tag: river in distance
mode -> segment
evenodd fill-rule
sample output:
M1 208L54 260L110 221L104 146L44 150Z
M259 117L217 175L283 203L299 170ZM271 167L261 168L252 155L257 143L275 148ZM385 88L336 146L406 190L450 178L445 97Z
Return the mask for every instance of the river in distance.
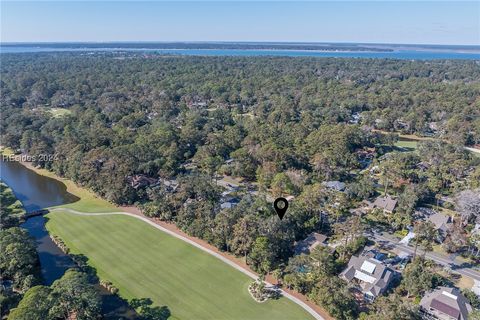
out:
M140 48L124 48L120 47L116 48L87 47L79 48L62 47L26 46L0 46L0 53L4 54L9 53L28 53L51 52L141 52L158 54L179 55L204 56L277 56L300 57L324 57L347 58L383 58L409 60L455 59L480 60L480 53L476 52L449 51L433 50L396 50L383 52L369 51L332 51L310 50L277 50L267 49L263 50L259 49L162 49Z

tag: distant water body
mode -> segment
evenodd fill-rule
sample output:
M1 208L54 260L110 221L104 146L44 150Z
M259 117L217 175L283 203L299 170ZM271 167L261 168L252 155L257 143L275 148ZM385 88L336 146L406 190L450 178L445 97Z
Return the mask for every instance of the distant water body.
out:
M383 58L413 60L450 59L480 60L480 53L449 51L419 50L398 50L387 52L347 51L326 51L304 50L269 50L247 49L151 49L129 48L66 48L57 47L55 48L44 47L10 46L0 46L0 53L27 53L50 52L139 52L161 54L198 56L278 56L301 57L326 57L349 58Z

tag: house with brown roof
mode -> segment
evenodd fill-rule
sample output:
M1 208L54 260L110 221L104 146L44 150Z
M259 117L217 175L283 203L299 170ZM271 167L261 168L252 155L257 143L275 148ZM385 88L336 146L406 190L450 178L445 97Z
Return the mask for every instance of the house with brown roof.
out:
M423 318L429 320L468 320L468 314L473 310L467 299L462 295L457 288L439 287L438 288L427 293L420 301L420 309L423 315Z
M151 187L157 185L159 181L158 179L142 174L138 174L131 176L127 176L126 179L127 183L135 189L136 189L149 186Z
M396 276L396 272L387 267L380 261L370 257L365 256L355 257L357 256L352 256L346 269L340 273L340 277L353 285L364 294L364 300L371 302L380 295L384 293L390 286L393 280Z
M306 254L312 253L310 252L316 247L320 245L321 246L326 246L327 244L326 245L327 236L317 233L312 233L305 239L296 243L294 248L296 256L303 253Z
M392 198L392 197L388 195L383 197L381 196L377 198L376 198L374 202L370 204L370 209L374 209L377 208L381 209L385 212L392 213L394 210L397 204L397 200Z

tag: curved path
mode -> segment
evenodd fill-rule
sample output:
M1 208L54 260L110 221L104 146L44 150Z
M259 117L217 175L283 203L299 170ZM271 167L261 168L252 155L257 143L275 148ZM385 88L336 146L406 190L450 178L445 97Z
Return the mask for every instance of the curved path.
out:
M126 215L141 220L158 229L168 234L188 243L217 258L253 279L255 280L259 277L252 272L242 267L219 254L185 237L159 225L144 216L140 216L132 213L124 212L107 212L103 213L99 212L91 213L78 211L73 209L60 207L50 209L51 212L60 211L78 215L89 216L118 215ZM289 299L303 308L317 320L326 320L307 304L296 297L281 289L280 290L283 296ZM273 286L273 284L265 281L266 285Z

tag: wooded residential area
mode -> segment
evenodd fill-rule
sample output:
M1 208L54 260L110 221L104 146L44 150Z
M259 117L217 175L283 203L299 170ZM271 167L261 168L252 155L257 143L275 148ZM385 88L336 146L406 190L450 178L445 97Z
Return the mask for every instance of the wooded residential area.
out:
M345 58L229 57L173 56L150 53L102 53L56 53L2 54L0 143L17 152L34 156L55 155L51 158L37 157L34 164L67 178L115 204L138 206L145 216L172 223L189 235L205 240L220 250L244 258L249 267L259 274L273 276L280 285L305 295L337 319L421 319L422 297L440 286L457 287L455 275L427 257L430 252L459 255L474 267L480 260L480 156L464 148L480 148L480 66L478 61L454 60L410 61L406 60ZM392 270L392 277L378 295L359 288L343 270L355 270L357 259L381 261L379 254L395 259L391 250L378 246L380 237L393 235L402 239L410 233L416 234L409 242L414 251L408 259L383 264ZM329 242L298 253L299 244L313 234L323 234ZM272 199L282 196L290 200L289 208L284 220L279 220L272 207ZM470 289L460 288L473 309L469 319L479 319L480 300ZM61 281L51 287L35 287L38 295L55 296L55 291L64 290ZM5 241L14 236L24 237L11 220L0 240ZM62 278L66 286L72 281L86 282L83 274L71 271ZM90 308L98 308L94 294L87 291ZM23 279L17 279L18 287L33 287ZM0 271L9 270L0 258Z

